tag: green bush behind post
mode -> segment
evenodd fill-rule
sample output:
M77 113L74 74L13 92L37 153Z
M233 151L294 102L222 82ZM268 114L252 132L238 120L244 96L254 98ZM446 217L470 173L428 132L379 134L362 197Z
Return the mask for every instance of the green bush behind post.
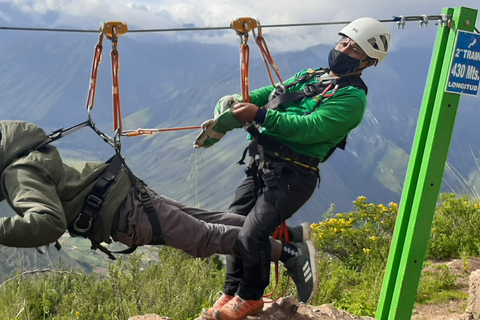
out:
M360 196L353 203L354 207L351 212L335 214L333 205L322 222L312 225L313 238L320 252L318 264L319 276L319 290L312 303L317 304L329 303L358 316L374 316L378 301L399 205L391 202L387 206L368 203L366 197ZM436 211L427 255L427 259L442 260L462 257L468 265L468 257L480 257L480 203L479 199L465 195L448 194L440 195ZM456 284L457 276L451 274L447 267L436 267L431 270L423 270L416 303L438 303L452 299L468 299L467 295L459 290Z
M176 319L195 319L203 309L212 305L221 289L225 278L225 270L221 256L216 256L206 259L192 259L181 251L165 247L158 247L158 262L149 262L140 254L131 254L109 264L107 276L64 268L48 273L18 274L0 284L0 313L4 319L32 320L45 319L125 320L134 315L153 313ZM345 213L335 213L333 205L325 216L324 221L312 225L312 235L318 249L318 291L312 302L313 305L329 304L358 316L374 316L378 300L398 209L398 205L394 203L386 205L368 203L366 197L358 197L353 203L353 211ZM468 268L468 257L480 257L480 206L479 199L451 194L441 194L436 211L428 251L427 259L440 260L462 257ZM416 303L439 303L451 299L467 299L466 295L457 289L455 276L446 267L434 265L426 261ZM295 284L282 274L286 271L280 263L278 286L275 290L275 268L272 268L272 282L266 293L274 293L273 299L283 295L296 296Z

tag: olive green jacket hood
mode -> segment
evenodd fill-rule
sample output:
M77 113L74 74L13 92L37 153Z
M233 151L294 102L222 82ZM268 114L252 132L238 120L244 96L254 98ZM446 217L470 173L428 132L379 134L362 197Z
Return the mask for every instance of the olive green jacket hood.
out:
M33 150L37 146L47 138L45 132L39 127L31 123L19 121L0 121L0 177L1 189L0 200L6 200L17 215L0 218L0 244L15 247L35 247L53 242L62 236L81 211L85 200L98 179L109 165L103 162L76 162L68 165L62 161L60 154L55 146L49 144ZM115 214L131 189L132 185L124 169L121 169L105 194L102 208L91 237L96 242L109 242Z
M15 159L25 154L30 150L37 146L47 138L45 131L41 128L29 122L21 121L4 120L0 122L0 176L2 175L6 167ZM2 190L0 190L0 201L5 200L5 197Z

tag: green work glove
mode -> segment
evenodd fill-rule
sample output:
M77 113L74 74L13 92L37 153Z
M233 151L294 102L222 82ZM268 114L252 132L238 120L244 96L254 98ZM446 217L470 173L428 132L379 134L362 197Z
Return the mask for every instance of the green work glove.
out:
M210 119L202 123L202 131L197 137L194 143L194 148L201 148L199 147L207 148L218 142L227 132L233 129L243 127L243 125L233 114L229 108L215 119Z
M214 119L210 119L202 123L202 130L195 140L194 144L194 148L201 148L199 147L207 148L218 142L227 132L235 128L240 128L243 126L233 115L231 111L234 105L241 101L241 95L229 95L221 98L217 103L214 110Z
M215 120L217 118L226 111L232 109L234 105L239 103L243 101L241 95L235 94L233 95L228 95L223 97L218 101L214 111L214 116Z

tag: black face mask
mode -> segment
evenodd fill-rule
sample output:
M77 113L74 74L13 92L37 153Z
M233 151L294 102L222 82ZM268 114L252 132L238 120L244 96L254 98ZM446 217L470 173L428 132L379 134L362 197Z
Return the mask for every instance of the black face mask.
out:
M334 48L330 52L328 58L328 62L330 70L337 75L341 76L349 73L354 72L360 67L361 61L350 56Z

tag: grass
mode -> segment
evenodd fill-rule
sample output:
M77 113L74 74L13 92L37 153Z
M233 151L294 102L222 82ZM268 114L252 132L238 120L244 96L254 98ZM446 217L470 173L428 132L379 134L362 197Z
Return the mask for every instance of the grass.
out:
M0 313L3 318L23 320L59 319L98 319L125 320L132 316L152 313L177 319L188 320L196 318L202 309L212 305L223 285L225 272L221 257L216 256L206 259L192 259L180 251L164 247L148 248L113 262L100 255L102 262L96 269L104 269L104 273L90 273L77 269L62 267L52 272L15 274L0 284ZM320 250L318 257L318 291L312 302L313 305L329 304L358 316L374 316L378 302L398 205L391 203L387 205L369 203L365 197L359 197L354 202L354 208L351 212L335 213L332 208L323 221L312 226L313 239ZM430 259L448 259L456 257L476 256L477 233L473 228L464 228L470 222L480 218L480 209L476 200L450 195L443 195L437 209L428 255ZM422 275L417 297L417 305L442 304L452 300L466 301L467 295L457 283L457 278L446 265L434 266L426 263ZM281 277L273 298L284 292L288 296L296 296L296 290L292 282L287 286L287 277ZM452 237L446 238L438 235L448 229ZM77 249L70 254L80 257L85 252ZM273 293L275 284L273 280L266 293ZM90 256L93 264L97 259ZM280 276L286 270L280 269Z

